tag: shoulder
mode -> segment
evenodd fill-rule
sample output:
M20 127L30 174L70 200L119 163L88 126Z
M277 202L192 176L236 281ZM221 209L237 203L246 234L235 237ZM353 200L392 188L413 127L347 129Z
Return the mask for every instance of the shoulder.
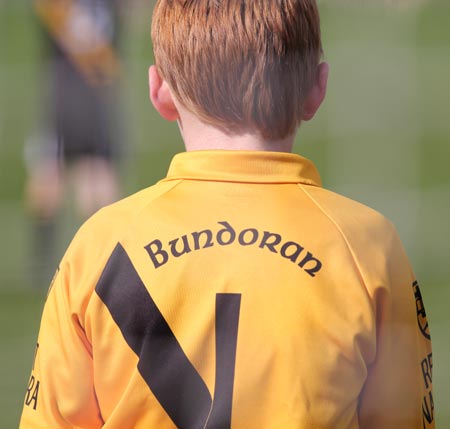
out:
M390 235L392 234L396 235L395 227L391 221L378 211L366 205L337 193L323 188L307 186L309 187L302 187L304 192L308 195L312 203L320 214L319 217L325 222L331 223L337 230L341 231L344 235L362 233L373 235L373 238L386 238L386 234Z
M334 192L322 188L312 187L303 187L303 191L307 194L316 208L318 229L327 232L326 241L334 259L344 265L343 260L348 261L346 266L358 271L361 278L369 289L373 289L380 285L388 287L392 282L393 277L406 279L410 277L412 272L409 261L396 228L392 222L379 212L363 204Z
M63 258L60 266L71 272L70 276L80 280L72 281L75 286L88 281L90 289L98 278L118 243L125 241L132 234L136 234L136 226L139 222L142 215L155 201L176 186L177 182L160 182L154 185L99 210L82 225L76 233Z
M101 209L97 212L82 225L75 237L76 241L87 242L96 241L94 242L106 244L111 242L114 245L126 235L128 228L134 225L137 220L142 214L146 210L156 201L167 193L179 183L177 181L169 182L162 181L152 186L137 192L119 201L105 207Z

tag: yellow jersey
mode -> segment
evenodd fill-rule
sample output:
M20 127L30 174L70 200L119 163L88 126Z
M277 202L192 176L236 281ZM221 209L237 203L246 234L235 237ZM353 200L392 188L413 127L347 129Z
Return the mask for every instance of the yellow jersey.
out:
M81 227L62 260L47 297L30 381L26 393L20 429L351 429L421 429L434 427L430 334L420 290L398 236L392 224L376 211L321 187L320 178L312 162L296 154L236 151L195 151L175 155L166 178L151 187L99 211Z

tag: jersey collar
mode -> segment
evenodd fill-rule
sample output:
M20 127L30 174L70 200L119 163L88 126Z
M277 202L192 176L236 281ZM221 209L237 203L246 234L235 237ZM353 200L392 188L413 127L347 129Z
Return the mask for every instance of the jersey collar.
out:
M204 151L194 151L179 153L172 159L167 176L165 180L179 180L183 179L194 180L232 182L259 183L298 183L316 186L321 186L320 176L314 164L309 160L299 155L290 153L280 152L248 151L206 150Z

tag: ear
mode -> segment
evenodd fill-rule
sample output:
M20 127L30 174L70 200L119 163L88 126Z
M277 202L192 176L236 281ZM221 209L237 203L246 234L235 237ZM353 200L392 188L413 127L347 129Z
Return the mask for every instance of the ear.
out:
M305 101L303 108L302 120L307 121L313 118L322 103L324 99L326 94L328 78L329 70L329 65L325 62L318 64L317 70L316 81L314 85L311 89Z
M163 80L158 71L156 66L152 65L149 69L149 91L151 102L155 108L163 118L169 121L174 121L178 119L179 115L170 88L165 80Z

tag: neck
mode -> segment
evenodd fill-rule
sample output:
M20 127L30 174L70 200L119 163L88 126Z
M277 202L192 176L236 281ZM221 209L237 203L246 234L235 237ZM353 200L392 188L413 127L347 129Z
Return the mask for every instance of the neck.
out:
M282 140L271 141L263 139L260 135L250 132L245 132L238 134L231 134L201 121L191 113L184 110L178 121L179 128L187 151L202 150L238 150L261 151L288 152L292 152L294 140L294 135Z

